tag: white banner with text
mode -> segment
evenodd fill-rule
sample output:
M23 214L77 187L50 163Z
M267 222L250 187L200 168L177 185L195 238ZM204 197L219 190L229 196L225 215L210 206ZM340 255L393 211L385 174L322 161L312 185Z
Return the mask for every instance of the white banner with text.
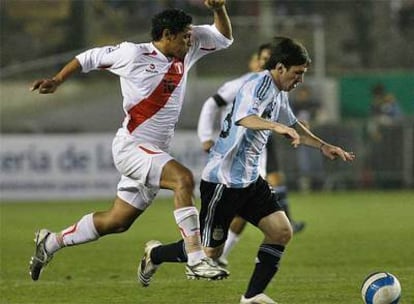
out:
M2 201L17 200L45 200L88 199L114 197L116 193L116 187L120 176L113 164L111 149L113 134L68 134L46 135L2 135L0 147L0 195ZM202 169L206 161L206 154L202 151L195 131L180 131L174 136L171 154L175 159L191 169L198 183ZM161 196L172 192L169 191L161 191Z

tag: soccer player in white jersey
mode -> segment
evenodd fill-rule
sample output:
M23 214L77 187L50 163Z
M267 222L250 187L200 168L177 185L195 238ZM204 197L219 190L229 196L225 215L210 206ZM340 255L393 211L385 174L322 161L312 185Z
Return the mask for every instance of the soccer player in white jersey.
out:
M197 131L203 150L208 152L214 144L215 138L215 122L218 116L222 116L231 109L231 106L239 90L246 80L251 77L252 73L262 71L264 65L270 56L270 43L259 45L258 51L253 54L250 59L248 64L249 72L235 79L226 82L218 89L216 93L205 101L199 116ZM306 225L302 222L297 222L292 219L287 196L287 188L284 182L284 178L283 174L279 169L278 159L273 144L272 136L270 136L266 148L263 152L260 164L260 175L266 179L271 186L281 206L285 212L292 226L294 233L300 232ZM236 215L230 226L227 239L222 254L218 260L219 264L223 266L228 266L227 257L232 249L238 242L247 222L242 218Z
M188 255L187 271L200 278L219 279L228 275L227 271L219 267L204 253L201 243L198 211L193 202L194 181L192 173L169 154L169 147L180 112L185 92L187 76L190 67L203 56L230 46L233 40L231 24L225 6L225 0L206 0L205 5L214 13L214 24L197 26L192 25L192 17L179 9L167 9L152 18L152 42L138 44L126 42L116 46L110 46L91 49L79 54L51 79L41 79L34 82L31 90L37 90L42 94L53 93L69 76L78 71L107 70L119 76L123 99L125 118L113 141L113 156L115 165L121 174L116 199L109 210L87 214L73 225L59 232L54 233L46 229L38 230L35 240L36 249L30 264L30 275L33 280L38 280L41 271L59 249L70 246L94 241L107 234L125 232L152 202L160 188L174 190L174 217L185 241L186 254ZM141 280L145 281L147 274L143 272Z
M215 259L219 257L226 239L229 226L236 213L263 232L264 239L258 250L255 266L246 291L239 301L243 304L263 303L271 304L277 303L263 292L276 273L285 248L292 236L292 228L285 213L275 199L274 194L259 173L259 162L271 131L289 138L293 147L303 144L318 149L327 157L333 160L339 158L345 161L353 161L354 154L324 141L315 135L298 121L289 106L288 93L304 80L304 75L310 63L310 59L306 50L302 45L289 38L276 37L271 45L271 55L265 66L265 71L253 74L241 88L231 110L227 116L218 139L210 151L208 163L202 173L200 222L202 234L202 241L208 256ZM149 253L152 263L158 266L163 262L185 261L186 257L182 241L173 244L154 246Z

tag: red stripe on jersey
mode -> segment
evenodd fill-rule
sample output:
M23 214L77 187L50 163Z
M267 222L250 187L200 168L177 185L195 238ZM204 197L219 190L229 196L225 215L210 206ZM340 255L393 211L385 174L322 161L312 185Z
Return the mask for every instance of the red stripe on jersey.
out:
M158 151L153 151L144 147L139 145L138 147L145 152L149 154L160 154L164 152Z
M181 80L183 76L183 66L182 61L174 60L171 65L169 69L153 92L146 98L141 101L136 105L129 110L128 113L130 116L130 120L128 123L127 128L131 134L136 128L163 108L169 99L172 93L178 85Z

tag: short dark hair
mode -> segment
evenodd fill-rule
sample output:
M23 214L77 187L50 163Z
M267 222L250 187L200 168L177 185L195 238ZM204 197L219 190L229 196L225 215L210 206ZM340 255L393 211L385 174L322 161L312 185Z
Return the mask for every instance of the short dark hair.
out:
M162 37L163 30L168 29L172 34L176 34L183 31L188 26L192 23L192 17L181 10L177 9L167 9L155 15L152 19L152 25L151 34L153 41L159 41Z
M269 59L265 65L265 69L269 70L275 67L277 63L281 63L288 69L292 66L302 65L305 64L310 65L311 61L310 57L305 47L300 43L292 39L285 37L274 37L270 45L271 55Z
M257 54L260 55L262 51L267 49L271 49L271 43L263 43L265 44L261 44L258 49Z

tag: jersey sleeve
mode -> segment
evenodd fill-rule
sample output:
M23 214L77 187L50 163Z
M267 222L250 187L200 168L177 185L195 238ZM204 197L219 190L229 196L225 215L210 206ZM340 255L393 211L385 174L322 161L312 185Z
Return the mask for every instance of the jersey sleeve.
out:
M288 126L291 126L297 123L298 120L294 114L290 106L287 94L284 93L280 109L279 117L278 117L277 121Z
M238 93L236 97L236 107L237 109L234 114L234 121L236 125L242 119L248 116L255 115L259 115L259 108L261 103L265 101L266 97L270 94L272 80L270 76L265 76L254 81L250 81L244 84Z
M238 78L226 82L218 89L217 93L229 104L233 102L235 100L237 93L242 86L253 73L247 73Z
M93 70L106 69L115 74L121 76L126 75L129 66L134 59L136 53L136 49L133 43L125 42L115 46L107 46L95 48L86 51L76 56L77 60L78 60L82 67L82 72L86 73Z
M205 102L200 113L198 122L197 131L198 136L201 143L205 142L209 140L214 140L214 124L221 109L220 108L212 97L209 97Z
M233 42L233 39L229 39L219 32L215 25L198 25L192 27L192 45L188 53L189 61L188 63L191 67L197 60L206 55L226 48L230 46Z

